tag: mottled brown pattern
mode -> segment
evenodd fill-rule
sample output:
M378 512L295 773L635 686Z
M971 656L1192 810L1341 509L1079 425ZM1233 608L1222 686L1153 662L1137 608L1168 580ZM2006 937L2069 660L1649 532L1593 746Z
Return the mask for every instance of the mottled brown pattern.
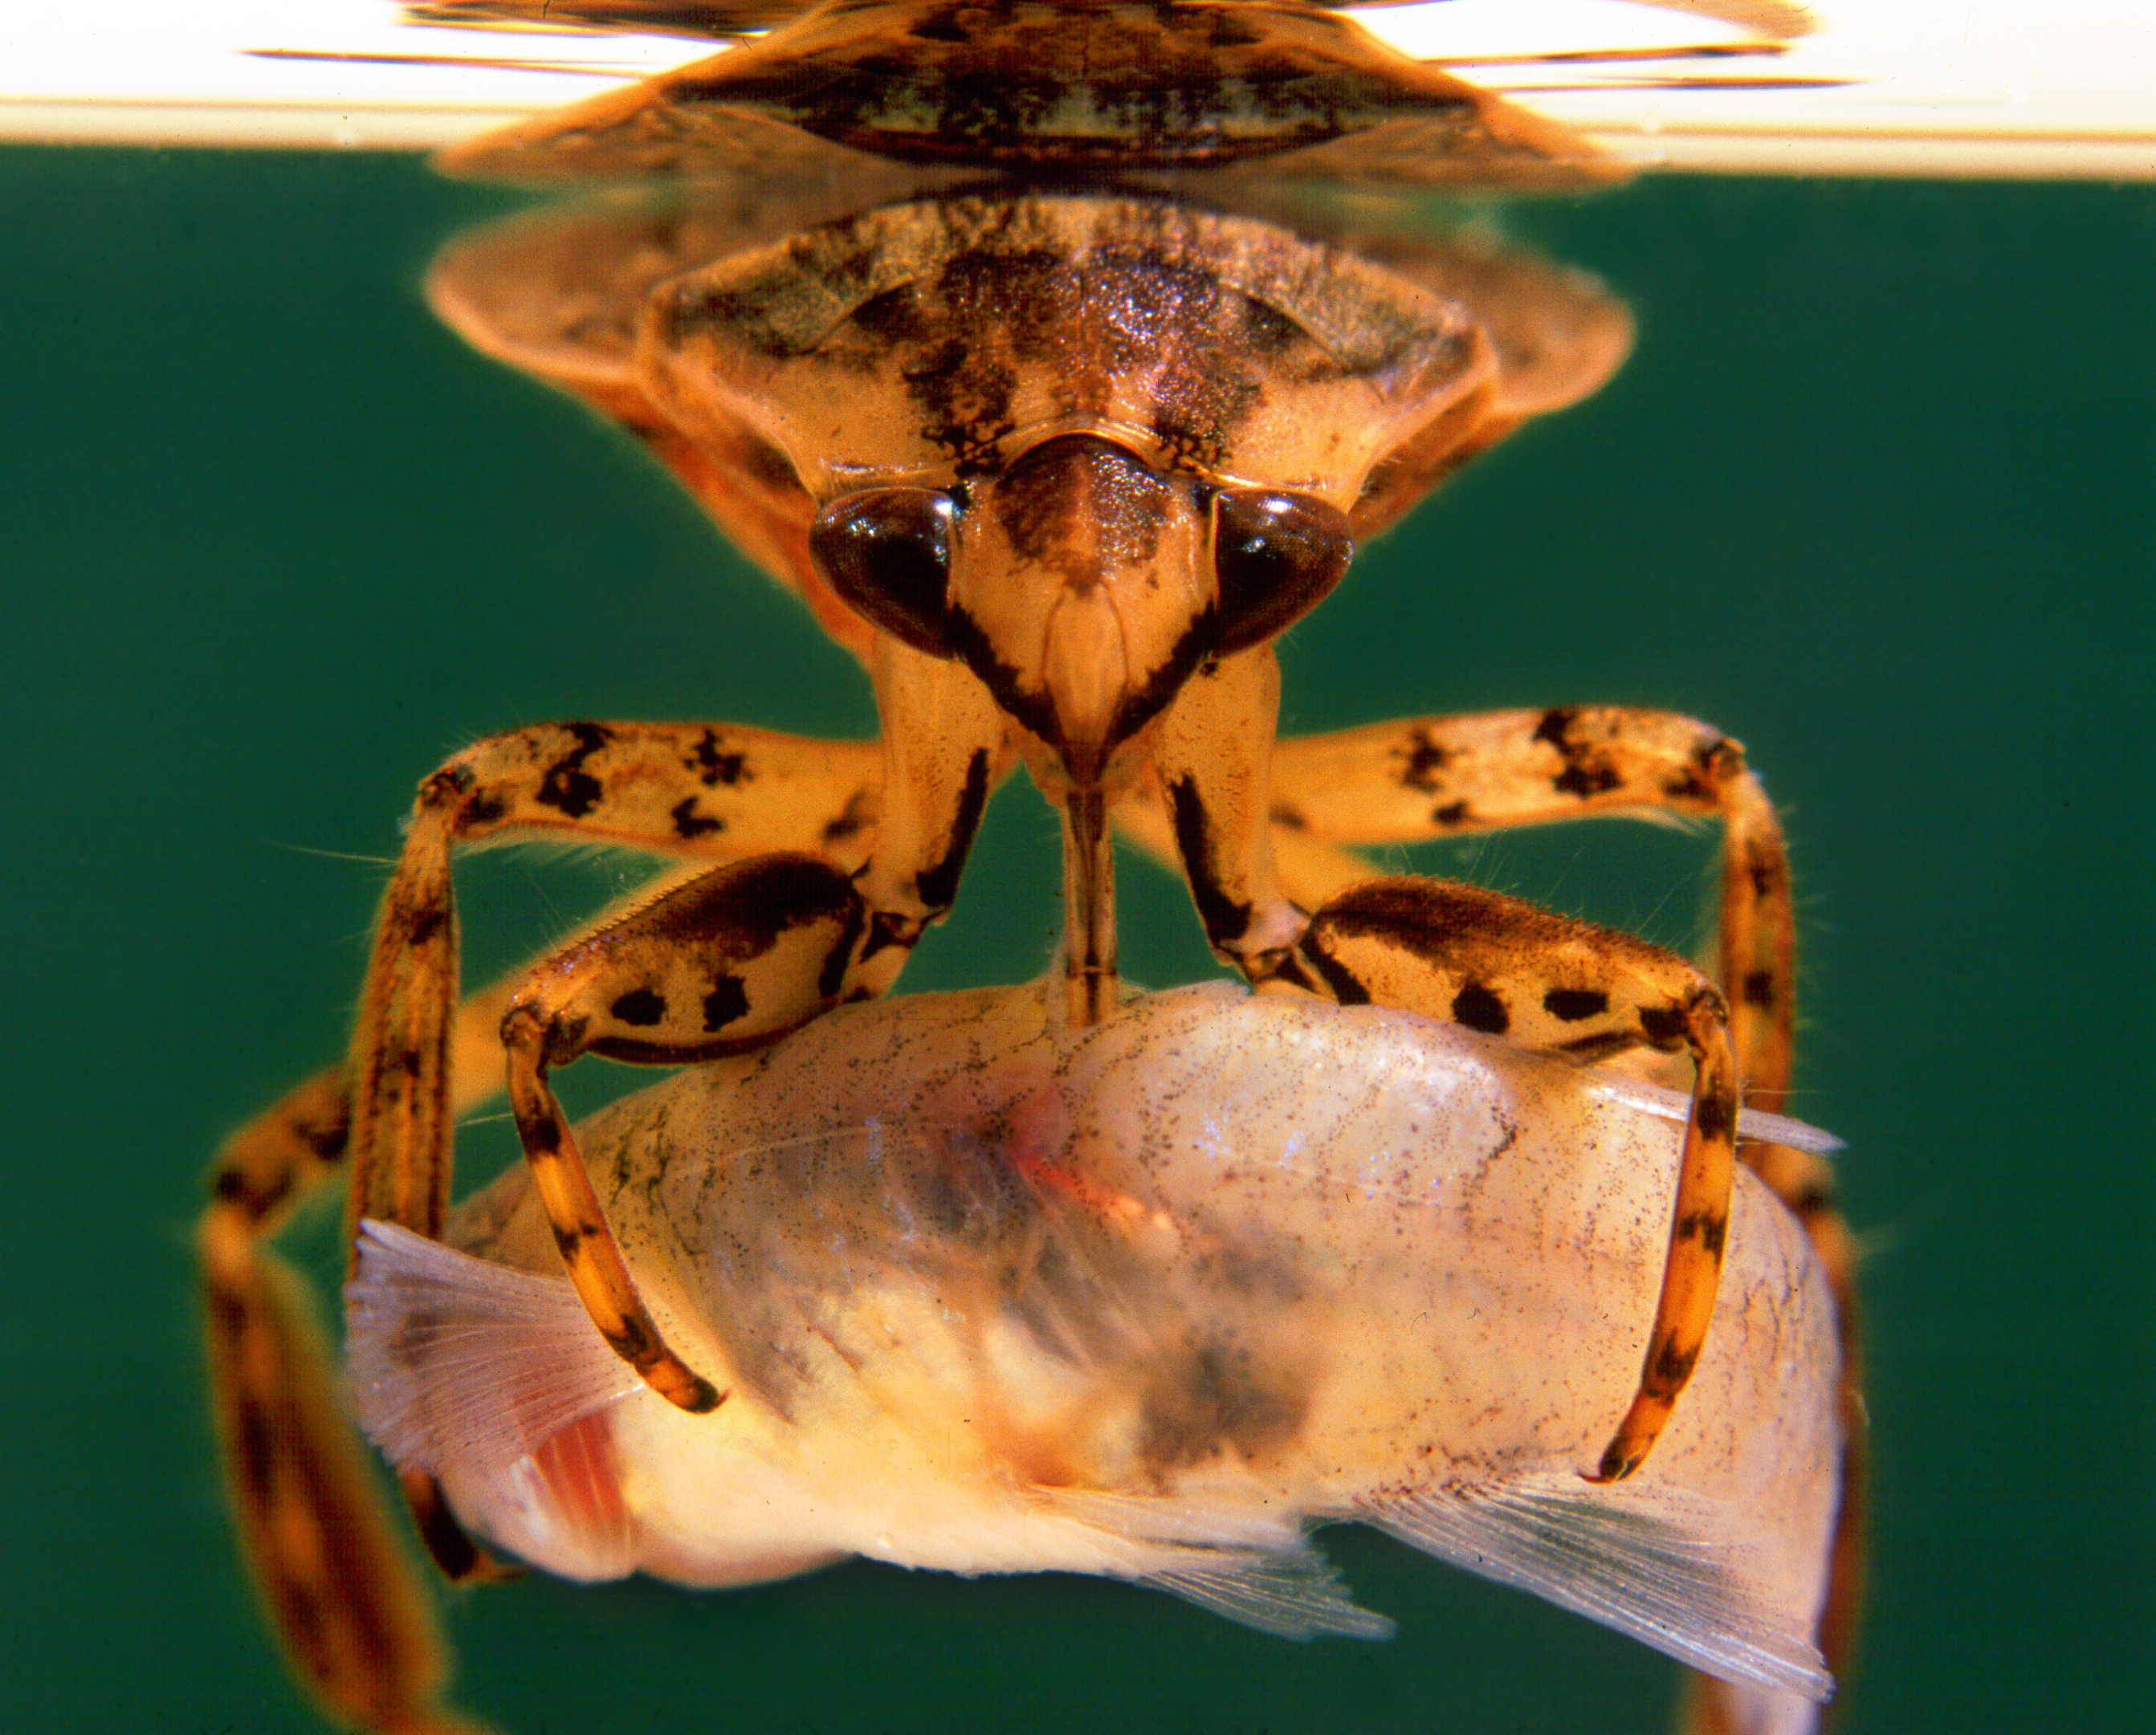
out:
M449 156L454 172L540 181L706 172L760 152L772 173L803 172L851 158L1095 173L1121 167L1246 167L1275 178L1372 174L1428 185L1584 186L1621 178L1621 172L1565 130L1382 46L1347 19L1305 6L1203 0L1074 7L912 0L909 3L819 13L745 49L485 138ZM800 8L754 4L671 9L631 0L585 0L549 11L549 18L597 15L709 38L792 20ZM516 10L523 0L437 0L441 11Z

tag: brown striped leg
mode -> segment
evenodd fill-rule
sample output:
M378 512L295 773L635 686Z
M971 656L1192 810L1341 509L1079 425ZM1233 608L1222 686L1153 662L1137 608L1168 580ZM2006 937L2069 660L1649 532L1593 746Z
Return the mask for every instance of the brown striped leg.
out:
M210 1381L229 1496L251 1576L292 1669L334 1722L364 1730L449 1735L477 1728L436 1704L444 1661L424 1589L388 1522L337 1396L334 1373L297 1279L269 1250L267 1240L310 1188L337 1173L344 1156L349 1106L341 1077L320 1075L232 1139L213 1171L213 1200L198 1233Z
M459 1008L447 858L454 844L546 833L714 862L783 847L817 849L844 869L865 860L880 817L881 745L824 743L722 726L580 724L531 728L480 744L428 782L377 943L353 1065L312 1078L234 1137L219 1157L200 1239L212 1393L239 1530L250 1570L294 1668L338 1721L372 1731L467 1727L431 1707L442 1664L424 1591L409 1570L362 1469L323 1351L268 1240L309 1190L342 1178L349 1155L367 1149L351 1209L435 1229L446 1191L449 1121L502 1086L501 1019L510 987L500 983ZM405 1489L429 1549L451 1577L483 1575L490 1568L421 1477Z
M1816 1642L1830 1671L1845 1683L1856 1647L1866 1577L1868 1435L1855 1240L1837 1207L1836 1183L1831 1164L1819 1153L1748 1142L1739 1152L1804 1224L1835 1297L1840 1363L1838 1409L1841 1427L1840 1498L1830 1548L1826 1594L1819 1623ZM1756 1691L1704 1676L1693 1676L1679 1725L1686 1735L1727 1735L1760 1727ZM1755 1088L1750 1094L1764 1106L1778 1106L1784 1092L1778 1080L1773 1088ZM1821 1712L1820 1728L1831 1727L1833 1707Z
M391 897L426 950L418 960L377 957L376 974L397 986L423 978L454 925L444 864L454 845L547 834L716 862L778 850L815 848L844 866L866 858L880 813L880 744L827 742L709 725L575 724L539 726L495 738L459 755L424 786L408 861ZM274 1229L274 1207L339 1175L352 1142L353 1085L341 1068L311 1078L230 1141L214 1172L218 1196L245 1203L251 1223ZM445 1117L470 1110L502 1087L499 1023L518 973L473 997L439 1024L419 1026L428 1053L441 1045ZM369 996L393 998L405 988L384 985ZM449 993L456 984L454 955L447 957Z
M490 739L454 757L422 785L397 870L386 894L348 1066L354 1177L348 1195L347 1233L366 1215L438 1236L449 1199L451 1111L456 1097L458 958L449 864L456 849L507 838L552 836L572 842L621 844L675 856L727 861L777 848L821 847L840 860L859 860L877 813L881 748L875 743L829 743L718 726L579 722L536 726Z
M1599 1460L1599 1478L1610 1481L1630 1476L1651 1450L1693 1368L1713 1312L1733 1179L1738 1083L1722 995L1684 959L1645 942L1479 888L1422 878L1392 877L1356 886L1315 911L1296 953L1310 982L1343 1004L1373 1003L1442 1018L1525 1045L1584 1059L1598 1059L1635 1047L1691 1055L1697 1071L1675 1194L1668 1256L1636 1395Z
M450 1188L454 1018L459 973L449 865L454 848L503 835L546 834L688 854L735 855L743 844L776 836L798 837L819 821L826 844L851 844L878 796L864 778L875 748L843 747L696 726L573 724L526 730L484 742L452 760L423 784L398 867L385 898L350 1064L353 1172L348 1195L348 1235L362 1215L439 1235ZM926 875L916 863L883 866L883 878L900 888L893 908L871 907L845 979L849 992L880 992L897 973L925 917L916 889ZM570 950L566 957L600 957L631 934L664 933L694 949L695 937L669 920L685 910L716 908L695 888L729 882L722 871L711 880L694 880ZM941 829L919 818L917 797L899 806L901 840L880 834L879 852L927 843L936 864L962 859L979 811L958 798ZM596 1287L586 1295L601 1323L627 1332L638 1315L623 1273L595 1254L613 1312L602 1311ZM676 1367L654 1360L653 1378L676 1399L708 1399ZM586 1215L557 1175L557 1227L567 1229ZM840 868L816 858L822 876L845 883ZM754 1039L747 1028L733 1033L734 1046ZM796 914L782 908L766 913L767 922ZM527 1070L526 1091L541 1089Z
M1568 921L1496 894L1412 878L1370 881L1331 899L1309 923L1280 887L1270 829L1290 827L1339 841L1374 840L1475 824L1480 811L1450 787L1434 809L1425 785L1450 752L1486 743L1485 773L1469 787L1492 809L1485 824L1517 824L1620 806L1716 802L1718 783L1748 778L1734 745L1683 720L1569 711L1455 720L1449 741L1425 724L1281 743L1265 758L1277 680L1269 651L1227 660L1199 676L1164 716L1154 747L1155 790L1214 950L1262 985L1277 983L1430 1014L1589 1059L1637 1046L1692 1055L1696 1073L1662 1286L1638 1389L1598 1466L1605 1481L1629 1476L1650 1450L1691 1372L1711 1319L1733 1176L1738 1076L1726 1000L1684 960L1629 937ZM1757 875L1748 875L1722 914L1749 957L1758 949ZM1761 800L1773 865L1780 867L1779 838ZM1744 848L1763 847L1749 811ZM1683 750L1671 764L1669 735Z
M1766 1110L1784 1106L1794 1047L1794 923L1786 858L1777 818L1737 744L1710 726L1671 713L1606 707L1563 707L1401 721L1278 744L1268 794L1271 850L1280 887L1298 905L1312 909L1373 871L1348 845L1405 842L1607 813L1666 811L1719 819L1722 830L1723 887L1717 937L1720 978L1730 993L1733 1043L1748 1101ZM1738 1152L1805 1225L1837 1300L1843 1353L1844 1490L1820 1648L1838 1672L1847 1657L1862 1591L1865 1425L1852 1240L1836 1209L1832 1167L1818 1154L1747 1141ZM1116 812L1117 828L1158 859L1178 859L1177 830L1162 789L1142 788ZM1703 1679L1694 1701L1698 1729L1731 1723L1735 1713L1716 1703L1733 1690Z
M1724 837L1719 973L1732 1000L1732 1031L1752 1100L1774 1108L1788 1078L1794 1022L1794 926L1785 849L1774 814L1738 744L1711 726L1671 712L1582 706L1412 719L1276 742L1261 781L1247 766L1222 767L1219 748L1165 767L1160 779L1134 792L1116 812L1117 829L1151 855L1183 865L1204 911L1207 895L1226 907L1260 905L1267 896L1311 908L1374 871L1354 850L1608 814L1663 812L1720 819ZM1250 834L1255 806L1270 829L1262 841Z
M595 1214L576 1184L580 1164L548 1162L536 1141L558 1118L543 1081L545 1066L591 1049L622 1057L674 1061L766 1040L832 1002L887 989L925 924L943 913L993 781L1003 773L1000 723L992 713L971 733L947 703L920 748L888 737L880 749L842 748L828 758L822 744L687 726L572 724L516 732L459 754L424 784L384 904L351 1060L353 1168L348 1229L363 1215L439 1235L450 1187L452 1060L459 963L449 872L454 848L507 834L552 833L579 841L624 842L676 853L733 854L747 840L803 835L820 818L822 854L760 856L669 891L542 966L512 1003L503 1028L526 1139L561 1235L593 1228ZM607 1235L572 1271L596 1321L667 1396L698 1408L716 1399L670 1356L638 1337L649 1327ZM606 1024L615 1001L588 1009L584 1042L546 1020L595 972L626 1007L642 1004L672 970L714 974L695 1003L706 1024L684 1034L686 999L672 1001L661 1026L638 1036L627 1011L620 1031ZM851 925L844 956L809 957L782 936L827 918L836 901ZM878 825L873 855L850 878L828 857L872 807ZM717 974L758 990L743 1007L721 1008ZM860 780L872 751L886 780L873 793Z
M1277 830L1313 840L1361 846L1405 842L1603 814L1662 812L1719 819L1723 855L1718 973L1731 1001L1732 1032L1751 1101L1766 1108L1761 1092L1786 1086L1794 1025L1794 925L1785 848L1773 809L1738 743L1709 726L1673 713L1603 706L1572 706L1404 721L1279 743L1271 767L1271 814Z
M1157 811L1215 955L1258 983L1276 976L1291 957L1306 918L1281 890L1270 839L1269 778L1278 706L1279 670L1270 647L1260 647L1199 670L1163 714L1154 735L1148 779L1118 809L1117 820L1127 834L1140 835L1148 807Z
M1741 747L1707 725L1669 712L1584 706L1409 721L1281 742L1273 762L1274 836L1284 885L1296 900L1312 906L1355 876L1355 860L1339 845L1406 841L1607 813L1659 809L1720 819L1723 865L1717 969L1731 1004L1732 1032L1747 1103L1771 1111L1785 1108L1794 1053L1794 928L1789 869L1779 824L1758 778L1745 766ZM1842 1354L1843 1492L1820 1648L1838 1674L1848 1661L1863 1591L1866 1427L1854 1242L1839 1211L1833 1166L1818 1153L1746 1141L1738 1153L1804 1224L1836 1300ZM1717 1714L1732 1727L1734 1712L1708 1708L1733 1690L1703 1679L1695 1699L1697 1727L1707 1729Z
M984 687L959 663L931 657L879 634L871 651L870 670L882 730L883 777L875 851L855 877L871 912L870 930L857 966L858 984L877 994L887 990L925 926L941 920L955 898L959 876L990 795L1009 774L1014 760L1003 716Z
M632 1062L671 1064L699 1060L761 1045L850 998L860 998L853 969L870 915L852 880L817 856L774 855L726 867L678 888L539 967L513 995L502 1026L511 1103L527 1158L568 1273L601 1335L660 1394L690 1412L711 1409L725 1395L684 1363L665 1343L636 1290L547 1075L550 1068L591 1053Z

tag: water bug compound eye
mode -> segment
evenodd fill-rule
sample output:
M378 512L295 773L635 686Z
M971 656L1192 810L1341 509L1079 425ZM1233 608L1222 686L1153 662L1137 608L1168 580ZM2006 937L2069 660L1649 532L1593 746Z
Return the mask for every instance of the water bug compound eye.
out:
M1353 554L1353 540L1345 514L1322 500L1291 494L1225 490L1215 498L1214 511L1214 560L1219 595L1219 651L1225 655L1269 641L1322 600L1345 574Z
M819 569L842 599L870 624L922 653L944 660L951 657L947 593L954 504L947 494L924 489L889 488L846 495L820 510L810 530L810 549Z

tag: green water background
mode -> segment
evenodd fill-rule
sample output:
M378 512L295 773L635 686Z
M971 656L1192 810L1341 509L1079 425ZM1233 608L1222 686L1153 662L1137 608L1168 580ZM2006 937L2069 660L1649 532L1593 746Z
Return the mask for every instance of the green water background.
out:
M1608 276L1638 310L1639 352L1604 395L1483 459L1358 570L1288 645L1287 726L1322 729L1397 714L1589 700L1684 708L1743 737L1788 817L1802 896L1804 1031L1798 1110L1846 1136L1849 1213L1864 1239L1876 1481L1875 1592L1845 1729L2132 1731L2156 1725L2150 1138L2152 449L2156 449L2156 189L1668 180L1519 213L1512 226ZM710 716L842 734L872 726L859 677L623 442L436 330L416 294L430 248L498 198L431 181L415 159L25 151L0 154L0 364L8 434L0 462L8 1197L0 1452L0 1660L12 1727L36 1732L305 1730L229 1553L200 1398L187 1245L203 1163L222 1132L338 1048L398 817L418 774L475 735L551 716ZM860 1565L743 1594L528 1584L449 1602L465 1700L519 1735L644 1730L1648 1731L1662 1727L1676 1671L1640 1647L1353 1529L1325 1544L1401 1635L1387 1645L1281 1644L1143 1592L1064 1576L971 1582ZM1707 905L1707 852L1697 839L1609 824L1455 848L1435 864L1681 945ZM1023 788L998 804L955 919L926 947L910 987L1019 978L1045 962L1056 918L1054 824ZM603 875L512 855L481 862L468 881L481 952L503 961L559 931ZM1179 892L1132 868L1126 962L1155 983L1207 968Z

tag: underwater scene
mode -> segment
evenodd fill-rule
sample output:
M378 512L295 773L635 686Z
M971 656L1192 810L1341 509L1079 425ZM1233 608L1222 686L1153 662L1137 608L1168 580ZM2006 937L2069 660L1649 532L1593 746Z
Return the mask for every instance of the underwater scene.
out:
M1598 702L1680 710L1740 738L1784 818L1795 873L1800 1004L1794 1113L1839 1134L1844 1208L1859 1240L1872 1466L1870 1593L1837 1729L2133 1730L2156 1701L2156 1189L2148 1158L2155 756L2141 711L2156 628L2156 191L2146 187L1666 177L1476 208L1476 221L1603 280L1637 321L1635 350L1607 387L1481 456L1382 538L1281 644L1285 733L1427 713ZM470 352L428 313L419 285L434 250L517 196L434 177L418 157L16 148L0 153L8 452L0 473L6 737L18 744L7 836L15 1213L4 1343L16 1418L3 1453L12 1722L33 1732L316 1730L257 1613L230 1537L204 1396L191 1235L218 1142L344 1043L379 896L418 779L480 736L552 718L706 718L865 739L875 719L862 674L631 442L577 405ZM1670 1727L1682 1671L1632 1640L1352 1526L1317 1542L1394 1637L1286 1642L1150 1590L1066 1574L969 1579L855 1562L768 1586L694 1594L641 1579L589 1589L542 1578L441 1596L459 1705L513 1735L665 1731L1650 1732ZM1381 853L1691 950L1713 911L1711 834L1603 819ZM993 803L949 921L922 940L902 991L1021 982L1046 971L1062 921L1057 818L1019 778ZM538 850L479 855L459 872L474 981L535 952L637 876L636 864ZM1119 876L1124 974L1147 987L1219 976L1180 884L1130 855ZM334 1209L311 1209L289 1240L330 1292L337 1267ZM463 1142L459 1188L513 1158L515 1132L495 1114ZM596 1061L560 1078L578 1111L639 1077Z

